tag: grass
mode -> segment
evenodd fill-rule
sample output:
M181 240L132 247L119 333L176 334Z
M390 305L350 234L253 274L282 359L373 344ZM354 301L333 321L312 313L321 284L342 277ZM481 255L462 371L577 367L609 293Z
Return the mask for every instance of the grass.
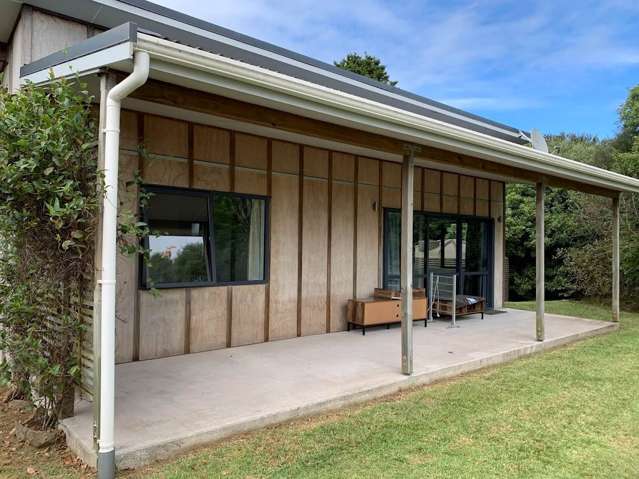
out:
M612 315L610 306L602 306L598 304L591 303L584 301L560 300L546 301L546 313L580 317L599 320L609 321ZM536 311L536 305L535 301L525 301L521 302L512 302L504 304L506 307L532 311ZM628 313L626 318L632 322L639 314Z
M131 478L356 478L636 478L639 472L639 353L639 313L623 313L620 331L529 358L395 396L360 407L348 408L336 413L254 432L195 451L174 461L154 465L125 475ZM547 303L547 312L601 319L609 319L609 309L584 303L561 301ZM66 478L79 477L77 468L60 472L50 468L51 477ZM516 303L508 306L532 310L534 303ZM0 477L24 477L16 474L3 475L0 471Z

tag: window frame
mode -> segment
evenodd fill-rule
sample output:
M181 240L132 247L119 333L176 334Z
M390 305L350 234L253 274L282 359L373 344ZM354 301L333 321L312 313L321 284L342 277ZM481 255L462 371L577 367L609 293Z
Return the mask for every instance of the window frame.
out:
M486 250L488 266L487 281L486 289L487 293L486 299L488 308L493 306L495 268L495 259L494 255L495 241L494 231L495 227L495 219L489 216L432 212L423 210L413 210L414 215L423 215L426 219L426 228L431 219L439 219L455 221L456 225L456 262L455 271L460 279L460 291L463 291L463 282L460 264L462 250L461 241L461 231L460 224L464 221L475 221L484 222L487 226L487 239ZM389 263L388 238L390 234L390 227L388 224L388 215L391 213L397 213L401 214L401 209L385 207L383 210L383 230L382 275L383 287L386 288L389 282ZM427 260L425 266L425 273L428 274ZM480 275L471 273L469 276ZM413 265L413 275L414 273L414 263ZM463 272L464 276L468 273Z
M194 282L164 283L151 286L148 284L147 269L143 255L139 254L138 263L139 267L138 286L139 290L189 288L212 287L269 284L270 277L270 197L262 195L190 188L148 184L143 184L139 189L152 194L177 194L203 198L207 198L208 218L208 237L205 237L206 257L207 265L210 281ZM257 280L225 281L219 283L216 278L215 235L214 220L213 216L215 199L216 196L229 196L235 198L264 200L265 204L264 233L264 272L263 279ZM138 205L140 217L148 226L149 222L148 209ZM149 235L140 240L144 249L149 250Z

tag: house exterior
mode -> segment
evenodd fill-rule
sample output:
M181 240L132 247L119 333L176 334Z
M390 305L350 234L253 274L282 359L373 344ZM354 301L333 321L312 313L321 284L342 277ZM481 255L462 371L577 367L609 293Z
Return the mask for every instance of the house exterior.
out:
M52 70L56 76L80 74L94 92L100 119L100 161L107 171L107 189L118 196L107 198L97 259L93 341L85 345L86 394L95 396L100 459L107 465L114 446L108 424L112 419L113 364L154 359L243 345L347 330L347 300L370 297L376 287L400 290L407 299L413 286L427 288L431 271L456 273L461 294L485 297L490 308L502 308L504 293L505 184L512 181L538 184L538 339L543 341L543 192L546 185L580 190L609 197L615 219L613 316L618 319L618 194L639 191L639 181L528 147L530 134L366 78L142 0L32 0L27 2L1 1L3 85L14 91L23 81L46 82ZM113 221L106 216L131 211L149 224L153 232L145 241L151 255L150 265L107 248L114 238ZM403 372L411 373L410 306L403 307ZM113 288L114 310L104 303ZM117 86L131 81L131 91ZM134 181L138 172L143 185Z

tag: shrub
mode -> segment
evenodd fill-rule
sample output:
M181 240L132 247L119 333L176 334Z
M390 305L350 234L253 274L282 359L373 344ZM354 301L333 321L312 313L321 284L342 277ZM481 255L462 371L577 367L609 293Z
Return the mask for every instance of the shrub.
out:
M52 427L64 412L65 399L72 398L73 389L79 378L78 344L83 332L83 300L91 295L92 287L95 236L102 192L102 174L98 171L97 154L97 129L91 114L91 96L78 81L59 80L41 88L28 83L16 95L0 90L0 237L3 245L0 257L0 349L8 353L3 369L20 392L40 406L42 427Z

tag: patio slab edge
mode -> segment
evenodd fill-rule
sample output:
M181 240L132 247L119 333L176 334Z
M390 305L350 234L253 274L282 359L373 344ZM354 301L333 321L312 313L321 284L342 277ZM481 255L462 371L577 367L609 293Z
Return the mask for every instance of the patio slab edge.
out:
M88 442L78 434L76 428L70 427L66 420L62 420L59 425L58 428L64 432L67 446L80 460L89 466L95 468L97 465L97 455L93 445L93 441Z
M613 332L619 329L619 323L602 323L601 326L590 330L554 338L541 342L525 345L469 361L465 361L437 370L418 373L411 376L403 376L398 372L397 379L382 385L378 385L352 393L338 396L299 407L268 413L219 427L196 431L187 436L175 437L168 437L152 443L142 443L133 448L116 449L116 462L119 469L129 469L139 467L184 453L195 448L243 433L286 422L335 410L390 395L417 386L427 385L439 381L500 364L507 363L517 359L553 349L591 337ZM72 428L66 428L63 423L62 428L66 432L68 446L82 459L90 465L95 465L95 452L77 436Z

